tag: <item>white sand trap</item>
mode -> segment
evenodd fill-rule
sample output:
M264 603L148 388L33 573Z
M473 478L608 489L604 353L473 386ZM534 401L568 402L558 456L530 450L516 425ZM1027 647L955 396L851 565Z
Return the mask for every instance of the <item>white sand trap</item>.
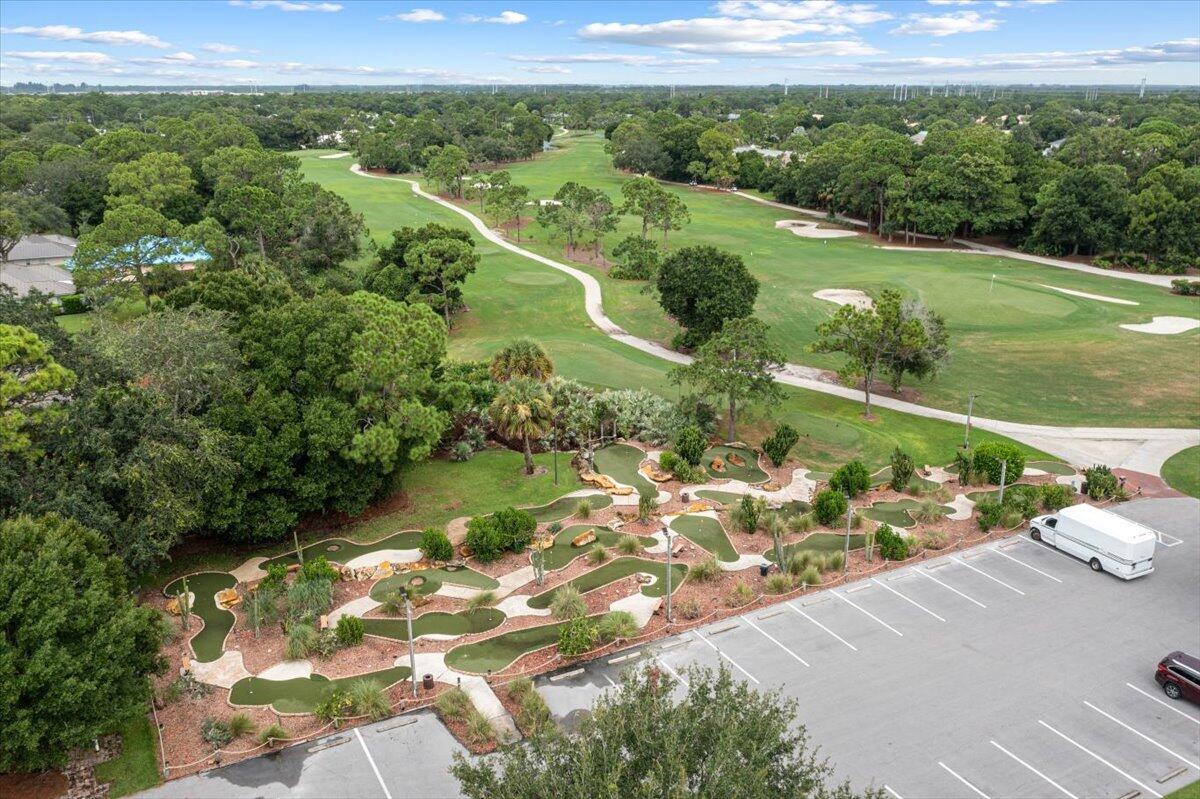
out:
M1155 316L1150 323L1134 324L1120 324L1121 328L1137 332L1163 335L1167 335L1183 333L1200 327L1200 320L1190 318L1173 316Z
M873 301L867 294L859 290L843 289L822 289L813 293L813 297L840 305L851 305L857 308L866 309L873 307Z
M422 552L418 549L383 549L365 553L349 560L342 565L355 569L367 567L376 567L385 561L394 564L413 563L422 559Z
M776 229L788 229L794 234L806 238L825 239L858 236L857 232L848 230L825 228L819 228L816 222L805 220L780 220L775 223Z
M1139 305L1140 303L1123 299L1083 292L1045 284L1038 284L1041 286L1065 294L1082 298L1122 305L1135 306Z
M352 154L348 152L337 152L339 153L330 154L319 156L320 159L338 159L348 157Z
M305 659L283 661L260 672L257 676L261 679L280 681L310 677L313 672L313 666L311 661Z

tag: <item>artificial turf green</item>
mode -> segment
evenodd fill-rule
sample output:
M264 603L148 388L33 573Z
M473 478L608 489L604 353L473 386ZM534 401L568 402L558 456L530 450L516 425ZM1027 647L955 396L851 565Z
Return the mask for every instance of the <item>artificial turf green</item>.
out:
M373 542L365 543L358 543L342 538L329 539L313 543L302 548L303 555L306 560L324 556L328 561L344 564L362 555L383 550L410 550L419 548L422 533L418 531L403 531ZM261 568L265 569L268 565L277 564L291 565L298 562L294 550L267 561Z
M707 499L724 505L728 505L739 502L743 495L736 493L717 490L706 489L696 492L696 496L703 499Z
M269 705L280 713L311 713L319 702L333 690L344 689L351 683L361 679L371 679L376 681L385 689L409 677L411 673L409 666L397 666L390 668L355 676L331 680L319 674L314 674L309 677L284 680L270 680L252 676L238 681L232 686L228 700L234 706L256 706Z
M635 490L654 489L656 485L638 471L638 466L647 457L642 450L627 444L611 444L596 451L594 455L594 462L596 471L609 477L621 484L633 487Z
M554 571L565 567L578 557L585 555L594 543L579 547L573 546L572 539L590 529L596 533L596 542L605 547L614 547L623 535L603 526L580 524L566 527L555 536L553 545L543 551L545 571ZM654 539L648 536L634 536L643 547L654 545Z
M533 515L538 523L547 523L567 519L575 514L581 501L586 498L592 510L598 510L612 505L612 497L603 493L597 493L583 497L563 497L545 505L523 509Z
M465 610L457 613L435 612L424 613L413 619L413 633L416 638L429 634L458 636L488 631L494 629L504 622L506 617L502 611L492 608L481 608L474 610ZM408 641L407 622L406 618L365 618L363 621L365 634L403 641Z
M751 484L763 483L768 479L769 475L757 466L757 454L753 451L738 447L731 447L723 445L717 445L706 450L700 463L714 477L738 480ZM719 456L725 462L725 468L724 472L718 472L711 468L712 461ZM735 454L745 461L745 466L739 466L729 461L729 454Z
M870 507L857 511L865 518L892 526L906 528L915 526L916 521L909 512L921 507L922 503L908 498L890 502L875 502ZM942 516L953 512L953 508L946 506L937 506Z
M191 611L205 622L203 628L191 638L191 646L198 662L211 662L221 657L225 638L235 622L236 617L232 612L221 608L215 601L216 592L236 586L237 582L233 575L226 572L203 572L186 576L187 590L194 595ZM163 588L166 595L172 597L182 594L184 578L179 578ZM193 631L196 622L192 619Z
M525 654L556 644L558 640L560 628L568 622L564 621L520 629L468 644L462 644L448 651L445 658L446 666L455 670L473 674L482 674L501 670Z
M1165 482L1174 489L1194 497L1200 498L1200 445L1180 451L1167 460L1162 466L1161 473Z
M440 567L399 573L376 582L370 589L369 595L377 601L383 601L388 594L406 585L411 585L418 594L426 595L434 593L444 582L484 590L491 590L499 587L499 582L491 577L466 567Z
M836 552L844 552L846 545L846 536L842 534L824 533L813 533L802 540L784 547L784 555L785 561L801 551L807 551L822 554L830 554ZM854 534L850 536L849 550L854 551L865 548L866 536L862 534ZM771 547L762 553L764 557L772 562L776 562L775 550Z
M641 587L641 593L647 596L654 597L664 596L666 592L666 563L635 557L620 557L603 564L564 584L573 586L582 594L596 589L613 582L641 572L652 574L658 578L655 582ZM533 597L528 602L529 607L537 609L549 608L555 594L562 586L558 586ZM682 583L688 569L685 564L675 563L672 567L672 592Z
M673 531L684 536L698 546L717 557L719 561L732 562L739 558L739 554L733 546L719 520L707 516L695 514L686 514L677 517L671 521L670 526Z
M1068 464L1056 461L1029 461L1025 464L1027 468L1034 468L1054 475L1067 476L1076 474L1076 470Z

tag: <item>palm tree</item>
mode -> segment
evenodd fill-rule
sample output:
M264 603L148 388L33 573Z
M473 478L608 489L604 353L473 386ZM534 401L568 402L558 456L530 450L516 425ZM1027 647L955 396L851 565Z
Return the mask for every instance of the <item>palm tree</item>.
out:
M498 382L505 382L518 377L528 377L540 382L546 380L553 374L554 368L551 359L537 342L527 337L516 340L499 350L493 357L490 367L491 377Z
M520 438L523 443L526 474L534 474L534 469L530 440L546 435L552 423L553 415L550 395L542 384L530 377L519 376L503 384L491 407L491 413L498 429L507 438Z

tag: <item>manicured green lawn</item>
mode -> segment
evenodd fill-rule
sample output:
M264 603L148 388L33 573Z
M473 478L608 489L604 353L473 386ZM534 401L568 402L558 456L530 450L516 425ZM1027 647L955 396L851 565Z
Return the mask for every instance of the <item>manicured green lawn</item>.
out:
M143 714L138 716L121 729L122 747L120 756L95 766L95 774L99 783L110 783L108 796L113 799L147 789L161 782L156 752L158 745L153 725L149 717Z
M1178 789L1167 795L1164 799L1200 799L1200 781L1197 781Z
M859 238L824 240L802 238L773 225L798 215L723 193L670 186L690 207L692 223L670 237L673 246L709 244L739 253L762 283L756 311L769 325L791 361L834 369L841 356L808 353L817 326L837 308L811 295L822 288L858 289L871 293L890 287L921 299L947 318L954 353L945 371L932 382L915 384L923 404L964 412L968 393L976 392L975 412L983 416L1036 423L1166 426L1196 426L1200 417L1195 398L1200 392L1200 372L1193 367L1200 352L1200 330L1178 335L1152 335L1120 329L1119 324L1147 322L1155 315L1200 317L1200 301L1172 295L1165 289L998 257L937 252L888 251ZM516 182L530 186L534 198L548 198L568 179L603 189L619 201L621 183L629 177L612 169L598 133L556 140L561 149L507 168ZM610 280L596 267L584 267L602 279L608 315L632 333L666 342L676 330L637 282ZM548 233L533 221L521 236L531 250L562 259L563 242L548 240ZM629 216L605 240L606 250L641 226ZM1064 294L1048 286L1138 302L1136 307Z
M67 332L73 335L91 326L96 317L88 312L73 314L66 314L55 317L55 321Z
M1187 449L1177 453L1166 461L1162 468L1162 478L1173 488L1191 496L1200 498L1200 446Z

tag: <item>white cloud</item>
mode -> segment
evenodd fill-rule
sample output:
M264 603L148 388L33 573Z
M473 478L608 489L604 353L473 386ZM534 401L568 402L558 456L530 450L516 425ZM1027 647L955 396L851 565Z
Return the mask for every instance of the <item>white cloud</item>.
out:
M851 31L849 27L840 23L807 22L786 20L736 19L724 17L669 20L655 23L593 23L586 25L578 31L580 38L640 45L679 48L749 42L771 42L791 36L815 33L845 33Z
M926 0L930 5L941 6L949 6L953 5L962 6L977 5L980 0Z
M958 57L943 57L929 56L878 60L854 65L829 65L822 67L823 71L850 71L931 76L935 74L977 73L990 71L1003 72L1022 72L1081 71L1100 70L1129 65L1184 62L1191 63L1200 60L1200 37L1158 43L1148 46L1135 46L1117 49L1078 51L1057 51L993 54Z
M528 16L519 12L508 10L504 10L497 16L486 18L485 21L489 23L508 25L512 25L524 23L528 20Z
M91 66L101 66L115 63L111 57L104 53L81 51L10 51L5 53L7 57L19 59L25 61L60 61Z
M521 68L523 71L535 74L554 74L565 75L572 74L572 70L565 67L554 65L544 65L538 66Z
M59 25L2 27L0 33L23 35L59 41L75 41L120 46L145 46L161 49L169 48L170 44L154 36L137 30L87 31L75 26Z
M230 6L243 7L257 10L272 8L286 12L315 12L332 13L341 11L344 7L340 4L329 2L311 2L307 0L229 0Z
M436 22L445 20L444 14L434 10L426 8L415 8L409 11L383 17L382 20L389 21L397 21L415 23L421 23Z
M730 17L739 17L772 20L814 20L822 22L840 22L852 25L863 25L891 19L893 15L880 10L873 4L856 3L844 4L828 0L722 0L713 7L718 13Z
M852 40L835 40L829 41L768 43L752 42L735 42L713 45L679 45L673 48L681 52L750 57L838 57L874 55L884 52L862 41Z
M564 55L508 55L509 60L525 63L558 64L589 63L607 63L634 66L687 65L717 64L720 60L711 58L662 58L657 56L609 53L584 53Z
M1001 21L993 17L986 17L974 11L966 11L940 15L913 14L907 21L890 31L896 34L941 36L995 30Z
M210 52L226 54L239 52L242 50L238 46L215 42L201 44L200 49Z

